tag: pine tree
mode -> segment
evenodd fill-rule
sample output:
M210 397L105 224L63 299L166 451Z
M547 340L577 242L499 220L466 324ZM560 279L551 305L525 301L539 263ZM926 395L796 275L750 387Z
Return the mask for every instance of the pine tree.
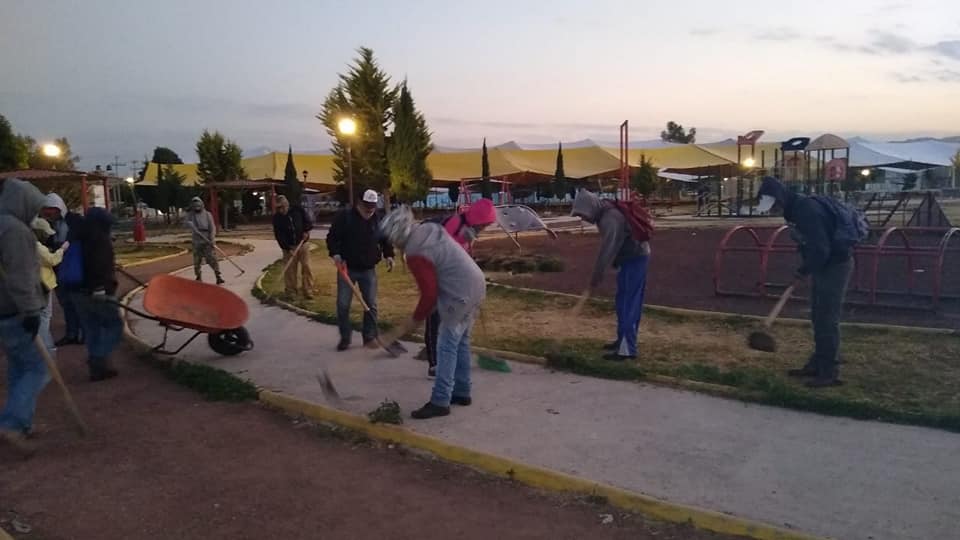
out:
M414 101L405 80L400 87L399 96L393 109L393 119L394 129L389 139L387 153L390 176L390 190L400 201L410 203L424 199L429 192L432 181L432 175L427 165L427 158L433 148L430 135L424 116L416 109Z
M556 161L556 168L554 178L554 186L553 193L562 199L566 191L566 178L564 168L562 149L562 143L558 143L558 149Z
M454 205L458 204L460 196L460 187L459 183L452 183L448 188L448 198Z
M481 193L483 198L492 199L492 190L490 178L490 168L486 140L484 137L482 147L481 180Z
M368 188L384 191L385 199L389 202L387 190L390 184L390 173L387 160L387 139L386 132L392 120L392 108L397 96L397 89L391 87L389 76L380 68L371 49L363 47L358 50L358 56L346 74L341 74L339 83L330 91L317 118L321 120L333 142L332 147L335 168L334 177L338 183L346 183L348 174L347 157L350 144L355 192ZM345 117L352 117L357 124L357 133L351 136L340 134L337 125Z
M672 121L669 121L665 130L661 132L661 139L666 142L685 143L683 144L694 143L696 139L696 128L690 128L689 132L686 131L683 126Z
M9 121L2 115L0 115L0 171L14 170L28 167L28 150L24 142L23 137L15 134Z
M301 203L303 187L300 182L293 158L291 145L288 149L288 154L284 176L284 192L291 206L299 206Z
M654 167L652 161L641 155L641 161L639 167L636 168L631 175L630 182L631 188L646 197L650 195L656 190L658 183L658 169Z

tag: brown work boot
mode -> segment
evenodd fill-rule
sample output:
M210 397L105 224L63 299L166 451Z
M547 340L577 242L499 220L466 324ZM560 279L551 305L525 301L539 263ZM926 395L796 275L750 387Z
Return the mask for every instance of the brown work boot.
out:
M13 430L5 429L0 429L0 442L5 442L24 457L30 457L36 452L36 446L28 441L24 434Z

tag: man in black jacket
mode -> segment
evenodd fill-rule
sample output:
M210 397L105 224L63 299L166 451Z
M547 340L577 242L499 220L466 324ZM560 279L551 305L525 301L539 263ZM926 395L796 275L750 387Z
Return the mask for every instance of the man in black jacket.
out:
M116 302L117 280L115 270L115 258L111 232L114 221L112 215L103 208L93 207L88 210L78 239L83 246L83 284L80 290L74 293L74 299L82 322L88 354L88 367L91 382L101 381L117 376L117 371L112 368L108 358L122 338L123 325Z
M302 293L304 298L308 299L312 298L313 278L309 263L309 252L306 243L310 236L313 225L305 210L300 206L291 207L288 199L281 194L277 199L277 211L273 217L273 228L275 237L283 253L283 262L286 269L284 276L286 294L292 296L297 294L297 272L299 267L301 275Z
M806 385L813 388L833 386L842 384L838 376L838 364L840 341L840 321L845 293L853 267L851 256L851 246L840 245L835 241L837 218L829 206L814 198L793 193L773 177L765 177L759 190L760 203L758 209L762 212L768 211L776 204L783 209L784 219L793 226L793 232L799 247L802 263L795 274L796 279L812 278L811 293L811 320L814 330L815 350L803 368L790 370L789 375L797 377L813 377Z
M349 278L358 284L364 301L370 309L363 316L362 336L365 345L377 338L377 287L376 266L382 258L386 258L388 271L392 270L394 253L393 248L379 233L380 218L376 214L379 197L375 191L367 190L356 207L343 210L335 217L327 236L328 251L337 266L345 266ZM350 347L352 331L350 320L350 311L353 295L352 289L342 275L338 278L337 301L337 316L341 339L336 350L343 351Z

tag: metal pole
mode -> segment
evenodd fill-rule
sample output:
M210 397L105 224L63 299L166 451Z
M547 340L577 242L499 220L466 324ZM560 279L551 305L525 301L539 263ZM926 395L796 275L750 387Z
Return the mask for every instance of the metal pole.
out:
M354 205L354 195L353 182L352 159L352 144L348 141L347 149L348 151L348 196L349 204L352 208Z

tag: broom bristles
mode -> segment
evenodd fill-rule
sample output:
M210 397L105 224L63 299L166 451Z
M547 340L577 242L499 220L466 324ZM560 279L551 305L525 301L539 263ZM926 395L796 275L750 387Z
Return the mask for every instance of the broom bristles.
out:
M777 348L776 342L774 338L764 331L754 331L749 336L747 342L749 347L752 349L764 352L769 352L771 353L776 352Z

